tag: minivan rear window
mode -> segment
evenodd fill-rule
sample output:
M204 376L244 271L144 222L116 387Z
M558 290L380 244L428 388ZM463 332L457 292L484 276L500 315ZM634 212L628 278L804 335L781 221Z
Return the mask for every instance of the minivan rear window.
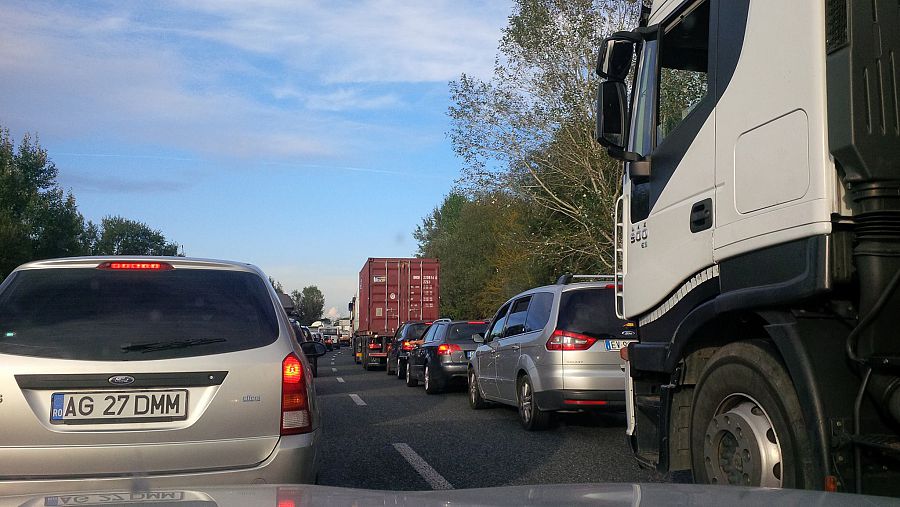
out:
M278 326L273 304L263 279L253 273L227 270L179 269L164 271L114 271L78 268L66 268L17 271L0 295L0 353L19 355L82 360L127 361L176 358L232 352L268 345L277 340Z
M578 333L597 338L607 335L619 336L625 322L616 317L614 303L614 291L610 289L592 288L567 291L561 295L557 329Z

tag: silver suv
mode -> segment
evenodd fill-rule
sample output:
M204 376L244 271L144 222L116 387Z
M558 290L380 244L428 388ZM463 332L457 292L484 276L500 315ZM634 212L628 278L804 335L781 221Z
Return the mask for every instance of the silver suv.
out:
M634 323L623 321L615 316L613 284L604 281L571 283L571 275L562 277L556 285L540 287L521 293L505 303L493 318L484 337L476 336L475 340L481 343L470 360L468 375L469 401L471 408L483 408L489 401L517 406L522 425L529 430L545 429L549 424L552 411L601 409L624 407L625 372L619 350L637 338Z
M304 353L325 354L322 344L297 342L277 295L260 269L248 264L181 258L85 257L34 262L19 267L0 284L0 365L0 490L9 493L59 489L130 489L133 476L146 488L206 484L313 482L316 475L320 420L310 368Z

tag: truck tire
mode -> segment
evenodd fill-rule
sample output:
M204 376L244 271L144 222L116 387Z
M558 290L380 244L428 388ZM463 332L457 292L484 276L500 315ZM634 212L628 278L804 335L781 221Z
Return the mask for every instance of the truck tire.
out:
M537 406L534 395L533 385L528 375L524 374L519 379L517 383L517 402L520 421L523 427L529 431L539 431L547 429L550 425L552 413L542 410Z
M690 427L693 477L696 483L811 489L819 489L824 482L815 480L814 450L793 383L784 366L770 345L762 341L742 341L723 346L710 359L695 388Z
M468 373L468 399L470 407L477 410L487 407L488 403L482 397L478 383L477 377L474 370L470 369Z
M407 365L405 377L406 379L406 385L409 387L416 387L418 384L418 379L412 376L410 368Z

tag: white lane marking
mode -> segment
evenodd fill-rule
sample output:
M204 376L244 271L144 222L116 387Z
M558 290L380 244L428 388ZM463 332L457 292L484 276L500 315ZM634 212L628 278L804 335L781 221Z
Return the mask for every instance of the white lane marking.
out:
M355 394L348 394L351 398L356 404L360 406L364 406L368 404L360 398L359 395Z
M454 489L452 485L432 467L406 443L394 443L393 446L410 464L434 490L447 490Z
M337 368L332 368L332 372L336 372L335 373L338 371Z
M336 377L338 383L344 383L344 379L341 377Z

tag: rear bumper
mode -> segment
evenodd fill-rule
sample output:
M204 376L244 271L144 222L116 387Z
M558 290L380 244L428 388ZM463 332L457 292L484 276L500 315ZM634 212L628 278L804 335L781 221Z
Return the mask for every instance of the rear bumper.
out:
M5 494L57 493L92 490L96 491L103 490L113 491L139 489L150 489L212 485L314 483L318 472L320 459L318 451L321 428L311 433L281 437L273 452L262 462L248 467L201 471L166 473L153 473L95 477L88 475L57 477L40 477L9 480L0 480L0 490Z
M468 363L440 363L433 373L430 373L439 381L445 383L453 381L464 381L467 379Z
M589 410L620 409L625 407L625 390L551 390L549 391L535 392L535 400L540 409L549 411L566 410Z

